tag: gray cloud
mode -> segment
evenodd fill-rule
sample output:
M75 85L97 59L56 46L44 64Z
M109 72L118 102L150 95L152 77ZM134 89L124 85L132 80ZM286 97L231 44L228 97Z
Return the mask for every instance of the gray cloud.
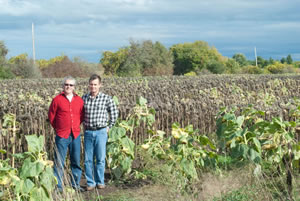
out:
M190 0L186 1L178 0L79 0L66 1L62 0L0 0L0 40L4 40L9 50L9 57L26 52L30 55L32 50L31 31L31 23L35 22L36 50L36 58L49 58L57 56L63 53L70 57L78 56L93 62L98 62L101 52L108 50L116 50L121 47L129 44L129 38L137 40L149 39L153 41L159 41L168 47L177 43L192 42L196 40L203 40L214 46L225 56L231 57L234 53L240 52L245 54L250 60L253 55L253 47L257 47L258 54L266 58L272 57L278 59L289 54L295 59L300 59L300 42L298 38L300 31L300 15L297 9L300 5L298 0L254 0L250 1L242 0L233 0L229 1L215 0L208 1Z

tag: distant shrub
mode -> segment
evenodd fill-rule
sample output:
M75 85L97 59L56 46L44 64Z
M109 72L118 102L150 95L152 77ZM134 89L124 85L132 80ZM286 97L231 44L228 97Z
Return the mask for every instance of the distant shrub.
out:
M14 75L20 78L39 78L41 77L41 73L38 67L34 64L32 59L29 59L27 54L25 53L26 54L21 54L17 56L13 57L10 58L8 62L11 67L11 70Z
M214 62L209 63L207 67L208 70L214 74L222 74L225 70L225 65L223 63L216 61L212 61Z
M60 62L66 57L63 55L59 56L57 56L53 58L48 59L50 60L42 59L36 61L36 62L40 69L43 69L49 67L49 65L54 64L58 62Z
M190 71L190 72L184 74L184 76L197 76L197 75L194 71Z
M296 61L295 63L294 61L294 65L295 67L300 69L300 61Z
M100 65L94 65L92 66L87 64L77 59L76 58L75 62L72 61L66 56L65 55L63 59L59 61L59 60L54 63L51 64L47 67L42 69L41 68L43 77L52 78L57 78L64 77L68 75L70 75L74 77L88 77L93 73L98 73L100 69Z
M246 74L262 74L263 72L263 70L257 66L247 65L249 66L242 67L241 69L241 73Z
M2 66L0 66L0 79L11 79L15 77L16 76L12 73L10 68Z
M283 73L300 73L300 69L295 68L293 65L285 65L284 70L283 68Z
M240 64L236 61L233 59L228 59L224 62L226 63L224 64L226 69L225 72L225 73L230 74L234 74L239 72L240 68Z
M196 71L197 75L207 75L212 74L212 72L205 68L199 71Z
M276 62L272 65L267 66L267 69L270 73L275 74L292 73L296 73L297 71L297 67L296 69L293 65L278 63L280 62Z
M158 76L169 75L173 75L173 68L172 66L168 66L160 64L157 64L156 66L149 68L145 68L142 74L144 75L142 76Z

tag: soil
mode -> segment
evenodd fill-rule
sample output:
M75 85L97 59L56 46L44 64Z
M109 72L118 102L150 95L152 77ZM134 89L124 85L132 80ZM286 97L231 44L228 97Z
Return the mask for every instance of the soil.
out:
M158 201L175 200L182 201L187 200L179 194L175 194L169 190L166 186L149 183L140 181L142 183L135 183L138 185L129 184L131 185L107 185L105 189L97 189L90 191L82 192L82 196L85 201L96 201L98 197L98 199L104 201L117 201L115 200L122 201Z
M165 201L184 201L188 200L193 201L206 201L211 200L215 197L219 197L224 194L232 190L237 189L251 182L248 174L242 170L232 172L226 175L216 175L209 173L204 174L199 182L193 187L197 192L193 195L183 195L179 192L173 190L167 186L162 184L155 184L150 180L131 180L130 182L118 184L109 182L109 175L106 176L107 180L105 189L99 189L95 188L94 190L77 193L65 193L58 195L54 195L54 200L72 200L95 201ZM81 178L81 187L86 189L86 178Z
M205 174L202 178L203 178L201 184L201 191L199 194L198 200L208 200L214 197L219 197L226 193L231 191L235 189L239 189L239 188L248 184L250 184L251 180L249 177L249 174L246 173L246 174L242 171L237 171L235 172L231 172L230 174L226 175L214 175L210 173Z
M191 195L181 195L180 192L175 192L166 186L159 184L155 184L149 180L134 180L129 183L116 184L112 184L108 183L105 189L96 189L92 191L87 191L81 193L84 200L93 201L98 199L96 198L101 198L101 200L111 201L116 200L122 200L127 201L131 200L136 201L159 201L174 200L179 201L192 200L196 201L205 200L210 200L234 189L237 189L249 183L249 174L245 174L242 170L233 172L227 175L216 175L209 173L205 174L199 182L195 187L198 191L197 196ZM82 178L82 187L86 187L86 180Z
M135 190L151 184L151 182L146 180L136 180L130 183L114 184L106 183L106 185L105 189L99 189L95 188L95 189L91 191L87 191L83 192L82 193L84 200L93 200L98 197L99 198L106 198L111 196L120 194L124 194L125 191L133 191ZM87 185L86 184L86 179L81 179L81 187L85 189L86 189Z

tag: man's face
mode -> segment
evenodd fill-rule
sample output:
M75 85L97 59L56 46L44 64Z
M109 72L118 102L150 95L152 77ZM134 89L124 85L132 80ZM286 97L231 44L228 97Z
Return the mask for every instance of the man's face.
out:
M63 87L63 90L66 95L69 95L73 93L75 85L75 81L73 80L66 80Z
M101 84L98 79L94 79L96 80L91 80L89 83L89 89L91 93L91 94L96 95L98 94L100 90Z

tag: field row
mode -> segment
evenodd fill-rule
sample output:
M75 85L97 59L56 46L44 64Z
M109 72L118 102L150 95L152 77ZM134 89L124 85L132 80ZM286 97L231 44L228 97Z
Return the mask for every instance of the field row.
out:
M156 111L156 121L154 125L156 129L163 130L169 135L172 123L177 122L183 127L191 124L202 133L209 134L216 131L216 126L215 117L220 108L225 107L233 107L242 108L250 104L254 104L256 109L261 109L267 112L265 118L270 119L274 116L279 116L286 120L290 120L289 111L294 107L293 98L300 98L300 75L286 76L276 76L264 75L260 76L240 75L241 76L212 75L198 77L163 77L129 78L105 78L103 81L103 87L102 91L112 96L117 96L119 104L120 116L123 120L135 105L138 98L142 96L148 100L148 106L153 107ZM45 136L46 142L53 142L54 138L54 132L47 120L47 114L49 105L53 97L61 91L61 79L42 79L40 80L6 80L0 82L1 91L0 94L0 120L6 113L13 113L17 115L19 122L20 134L16 142L16 148L19 152L24 150L24 139L23 134L36 134ZM142 143L148 135L145 129L140 128L134 133L133 140L138 144ZM76 88L76 92L80 95L86 94L88 84L87 79L79 79ZM0 149L6 149L9 144L10 137L0 135ZM47 150L53 150L53 143L47 143Z

